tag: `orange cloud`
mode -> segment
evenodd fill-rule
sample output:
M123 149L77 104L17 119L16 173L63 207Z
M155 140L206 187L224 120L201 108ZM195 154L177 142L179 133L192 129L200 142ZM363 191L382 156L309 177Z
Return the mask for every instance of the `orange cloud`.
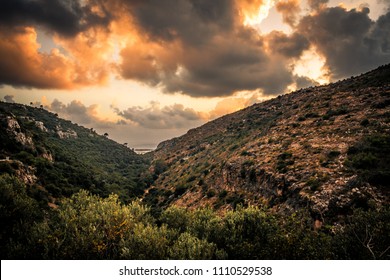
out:
M264 0L237 0L236 2L244 16L249 17L256 17L259 12L260 7L266 3L268 1Z
M240 10L242 19L241 20L244 24L245 25L249 25L254 26L259 24L268 16L270 9L274 6L275 2L275 0L237 0L237 4Z
M56 50L54 50L49 54L40 54L38 50L40 46L36 41L37 35L34 28L30 27L19 27L12 30L0 27L0 55L1 59L0 68L0 79L2 82L18 86L27 86L45 88L70 88L69 80L72 73L67 72L69 61ZM58 69L64 69L61 71Z
M107 74L101 71L102 67L97 70L89 67L86 59L82 59L82 54L74 56L82 61L80 62L64 55L57 49L52 49L50 53L43 53L39 52L40 46L37 41L37 33L33 27L16 27L12 29L3 27L0 27L0 56L2 60L0 64L0 82L13 85L13 86L30 87L49 89L55 88L58 89L70 89L82 86L102 83L105 79ZM93 63L92 56L90 62Z
M179 69L184 57L185 48L181 44L179 41L165 42L154 42L140 36L136 37L133 33L133 40L120 51L121 62L118 66L120 74L123 78L136 80L152 86L158 85L176 73Z
M59 45L69 54L68 58L71 62L73 70L76 74L72 82L72 87L95 85L105 84L108 80L109 74L111 71L112 55L114 47L109 33L105 29L99 28L94 28L81 33L72 38L64 38L57 36L54 37L55 42Z

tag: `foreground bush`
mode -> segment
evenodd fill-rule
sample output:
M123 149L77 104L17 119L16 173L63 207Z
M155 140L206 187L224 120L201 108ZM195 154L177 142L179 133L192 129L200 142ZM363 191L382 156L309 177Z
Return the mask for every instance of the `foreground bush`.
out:
M163 211L159 217L153 218L149 208L136 201L126 205L120 203L116 194L104 199L83 190L69 198L62 200L57 209L40 212L34 201L26 195L24 185L8 176L0 176L0 187L2 188L0 217L2 222L1 240L2 258L72 259L389 259L390 249L389 227L390 213L389 208L385 207L380 211L355 210L354 215L347 217L346 222L335 227L329 225L317 230L313 230L313 221L306 212L296 213L290 216L273 214L267 209L237 207L235 211L228 211L222 216L210 209L190 210L173 206Z

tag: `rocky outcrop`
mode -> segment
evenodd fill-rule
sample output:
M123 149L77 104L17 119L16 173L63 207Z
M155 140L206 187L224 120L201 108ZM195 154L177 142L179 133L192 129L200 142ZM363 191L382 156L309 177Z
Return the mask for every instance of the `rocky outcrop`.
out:
M42 121L35 121L35 124L37 128L38 128L43 132L48 132L49 130L47 129Z
M6 119L7 123L7 127L6 130L9 135L15 139L15 141L27 147L32 148L34 147L34 144L32 138L21 131L21 128L16 118L15 118L11 116L7 116Z
M28 186L30 186L34 185L37 181L36 173L36 169L21 162L22 161L15 160L11 160L9 161L15 168L15 174L18 179L22 182Z
M55 132L57 136L61 139L76 138L78 137L77 133L73 130L71 129L63 130L63 128L59 125L57 126L56 127L56 132Z

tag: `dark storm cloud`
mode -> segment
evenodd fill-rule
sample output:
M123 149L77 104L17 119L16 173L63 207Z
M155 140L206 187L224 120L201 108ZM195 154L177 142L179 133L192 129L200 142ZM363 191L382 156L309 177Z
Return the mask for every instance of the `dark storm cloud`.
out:
M149 40L159 44L166 44L164 52L171 49L171 54L169 58L159 50L144 52L148 47L138 45L130 46L121 52L123 60L120 69L122 76L126 78L134 78L152 86L158 85L167 93L181 93L196 97L228 96L239 90L254 90L260 88L267 94L277 94L284 90L292 81L292 76L285 63L278 58L269 56L265 51L264 38L251 28L242 26L242 19L235 1L192 1L188 0L178 1L170 0L165 2L163 7L155 1L136 2L130 0L130 12L135 18L135 22L143 31L147 32Z
M264 90L265 94L274 94L279 93L285 89L291 81L291 74L283 62L276 57L271 57L266 54L264 44L262 38L245 34L240 34L239 32L211 42L204 48L199 48L189 51L188 56L184 57L181 65L186 69L179 75L173 74L165 78L164 83L164 87L167 92L180 92L194 96L225 96L230 95L237 91L244 90L254 90L260 88Z
M369 12L369 8L364 8L360 11L353 9L348 11L340 7L322 9L316 14L304 17L299 24L298 28L298 32L309 40L326 59L326 64L330 70L332 79L337 79L361 73L386 63L390 62L389 35L390 25L389 14L383 15L374 23L368 16Z
M324 59L333 79L341 78L363 72L389 61L389 21L387 16L383 16L374 23L369 17L367 8L348 10L340 7L327 9L328 0L307 0L314 13L304 16L300 15L300 3L296 0L285 0L277 3L276 8L282 14L284 21L292 27L293 31L290 35L280 32L273 32L269 34L259 34L249 26L243 26L243 7L250 1L216 1L166 0L163 7L158 0L148 1L126 1L128 9L139 29L147 36L148 40L164 47L170 54L156 50L145 52L148 47L130 46L122 53L121 75L126 78L136 79L153 86L160 86L165 93L181 93L195 97L229 96L238 91L260 89L266 94L280 94L292 83L306 84L310 82L294 77L291 67L304 51L314 47Z
M130 12L133 16L137 25L147 33L154 40L166 40L168 41L178 39L192 45L201 43L208 40L214 34L223 31L231 29L234 23L234 0L183 0L179 1L175 0L165 0L163 3L158 0L149 0L147 1L125 1Z
M0 24L7 25L28 25L35 24L40 25L50 30L65 36L73 36L92 26L98 25L107 26L111 18L110 14L104 7L99 0L88 1L86 6L82 6L79 0L2 0L0 12ZM92 11L92 6L99 6L99 14Z
M272 31L267 37L269 46L272 52L279 53L287 57L294 57L299 58L303 51L309 48L310 42L303 36L299 34L295 33L289 36L282 32L278 31Z
M185 0L181 1L173 0L164 1L164 7L156 0L149 1L128 1L129 12L134 16L137 25L148 34L150 40L160 42L161 40L170 43L177 41L181 43L181 50L171 50L177 53L177 57L171 57L168 64L163 62L158 52L150 53L144 53L135 46L122 52L123 60L121 67L122 76L129 78L136 78L151 86L160 85L165 92L170 93L178 92L196 97L228 96L236 91L262 88L266 94L274 94L282 92L292 80L291 75L282 62L270 57L265 53L263 38L252 29L243 27L236 2L231 0L219 0L215 1L201 0Z
M377 52L385 54L389 54L390 52L390 11L385 15L381 16L377 21L372 31L370 38L370 43L372 44L372 48ZM390 4L389 2L389 6L390 8Z

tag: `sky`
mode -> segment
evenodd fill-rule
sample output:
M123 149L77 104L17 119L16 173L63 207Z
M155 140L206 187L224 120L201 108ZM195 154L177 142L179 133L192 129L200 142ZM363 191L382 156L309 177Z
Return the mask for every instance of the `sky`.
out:
M0 100L40 106L80 125L94 129L99 133L109 133L109 138L134 148L155 148L159 142L182 135L187 131L225 114L303 87L324 84L364 72L390 62L390 0L224 0L18 0L0 0Z

